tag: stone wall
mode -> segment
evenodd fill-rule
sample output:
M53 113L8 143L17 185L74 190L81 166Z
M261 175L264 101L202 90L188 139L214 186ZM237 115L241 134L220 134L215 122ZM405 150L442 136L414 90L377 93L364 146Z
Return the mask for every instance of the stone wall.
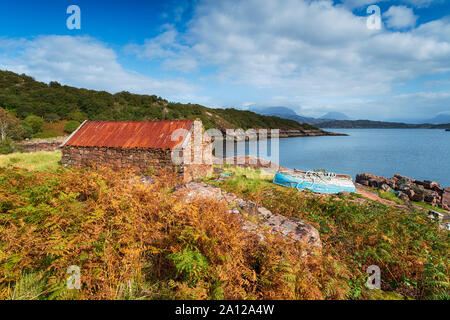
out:
M172 160L172 150L150 149L140 149L136 148L132 149L97 147L86 147L64 146L62 149L62 164L66 166L79 167L85 167L94 164L110 167L129 167L134 168L143 173L147 173L150 168L156 172L164 169L176 172L187 182L201 178L212 174L212 145L209 141L200 139L195 143L194 138L202 137L203 129L200 121L195 121L193 132L187 144L177 154L183 160L177 163ZM193 157L197 154L197 158Z
M26 152L50 151L53 151L58 150L60 145L65 141L66 137L57 137L59 138L47 139L35 139L27 140L17 143L18 147L22 149Z
M183 177L186 182L198 179L212 174L212 166L213 162L212 149L212 143L204 135L204 130L201 121L195 121L189 142L188 142L183 151L183 163L182 167L183 173Z
M79 167L85 167L94 164L110 167L129 167L137 169L142 172L146 172L151 168L154 170L159 170L163 169L180 171L180 168L174 165L171 158L171 154L170 150L152 149L129 149L117 148L95 147L86 147L64 146L62 150L62 164L66 166Z

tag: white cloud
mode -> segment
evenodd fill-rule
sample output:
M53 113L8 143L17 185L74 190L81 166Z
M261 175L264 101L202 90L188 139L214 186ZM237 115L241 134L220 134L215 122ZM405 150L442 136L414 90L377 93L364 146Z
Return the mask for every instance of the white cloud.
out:
M389 28L400 29L407 28L411 28L415 26L418 16L414 15L414 13L412 9L405 6L392 6L382 15L386 20L386 24Z
M436 3L441 3L445 0L403 0L403 2L405 2L419 8L431 6L429 5Z
M211 76L219 82L245 85L278 95L327 96L342 96L377 95L390 93L395 86L420 76L444 72L450 68L450 42L446 31L450 26L449 21L443 20L436 26L431 22L409 32L373 31L366 28L366 18L356 16L343 6L336 6L330 1L267 0L263 6L258 0L249 0L238 4L234 2L204 1L198 5L185 33L181 34L170 28L156 38L148 39L142 46L134 45L133 50L141 57L162 60L165 67L192 71L198 68L212 66L216 72Z
M441 19L429 22L421 25L417 28L412 31L413 34L430 39L434 39L436 41L450 43L450 16L447 16Z
M0 51L1 61L0 68L30 75L43 82L56 81L69 85L112 92L127 91L144 94L154 94L179 101L189 99L197 89L183 80L165 80L155 79L124 68L118 63L116 53L104 44L89 37L53 36L40 36L31 40L21 39L0 39Z
M348 8L353 9L380 3L383 2L390 1L388 0L342 0L343 5ZM435 3L441 3L445 0L399 0L398 2L407 4L420 8L427 7Z
M176 101L189 101L211 105L241 104L245 101L260 104L265 100L281 105L300 106L299 112L314 116L336 110L348 112L351 117L381 118L398 117L406 113L413 117L445 111L450 105L449 94L433 95L393 96L396 87L420 77L450 72L450 16L414 27L411 19L397 22L406 15L392 13L385 17L397 27L409 25L408 31L396 32L389 30L370 31L366 25L366 18L354 15L347 6L335 5L329 0L308 1L304 0L266 0L262 6L260 0L232 1L214 1L204 0L197 3L191 19L182 34L172 25L165 25L159 35L140 44L129 44L125 52L159 63L166 70L181 71L183 76L197 77L202 84L211 88L216 99L195 95L201 88L181 79L155 79L126 69L120 65L115 52L104 44L91 38L50 36L39 37L32 40L0 39L0 67L29 74L43 81L55 80L75 86L107 90L112 92L126 90L138 93L156 94ZM408 0L413 5L424 5L432 1ZM366 0L353 0L354 5L366 3Z
M125 52L129 54L133 54L142 59L146 59L157 60L161 62L163 68L176 70L184 72L189 72L197 68L198 64L196 58L189 55L188 51L189 47L179 42L180 41L178 32L173 25L167 24L162 27L163 32L154 38L145 40L144 45L140 46L136 44L131 44L125 47Z

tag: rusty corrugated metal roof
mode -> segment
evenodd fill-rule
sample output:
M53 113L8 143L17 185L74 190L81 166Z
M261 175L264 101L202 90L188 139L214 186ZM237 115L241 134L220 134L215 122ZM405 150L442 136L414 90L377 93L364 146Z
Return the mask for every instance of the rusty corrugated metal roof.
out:
M65 146L96 147L128 148L159 149L169 149L171 150L186 138L187 133L175 141L172 141L172 133L178 129L185 129L189 132L193 126L194 120L165 120L163 121L87 121L65 144Z

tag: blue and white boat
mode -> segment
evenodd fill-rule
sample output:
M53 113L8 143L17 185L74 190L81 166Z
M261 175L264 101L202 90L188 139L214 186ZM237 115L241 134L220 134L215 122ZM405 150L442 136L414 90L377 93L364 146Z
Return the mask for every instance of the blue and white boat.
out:
M274 183L282 186L295 188L299 190L308 190L319 193L332 194L336 194L342 192L356 192L356 189L351 177L347 175L330 173L331 172L317 171L310 171L306 172L295 170L283 170L276 173L273 180Z

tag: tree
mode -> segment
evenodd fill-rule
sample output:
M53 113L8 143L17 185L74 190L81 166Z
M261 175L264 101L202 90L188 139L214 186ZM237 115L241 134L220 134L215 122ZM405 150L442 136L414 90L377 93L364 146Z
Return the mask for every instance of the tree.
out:
M70 112L68 116L69 121L70 120L74 120L79 122L83 121L87 119L87 115L81 111L79 110L75 110L71 112Z
M24 121L32 128L33 132L33 133L37 133L41 131L44 124L44 120L40 117L33 115L29 115L31 116L26 117Z
M68 121L64 127L64 131L69 134L76 130L80 125L80 122L72 120L70 121Z
M49 113L44 115L45 118L48 122L53 123L59 121L60 119L59 115L55 113Z
M17 139L21 136L22 132L22 129L20 125L19 126L20 121L12 115L6 110L0 107L0 133L1 141L5 141L8 138Z
M23 132L22 134L22 138L26 139L27 138L31 138L33 135L33 130L26 122L22 121L20 124Z

